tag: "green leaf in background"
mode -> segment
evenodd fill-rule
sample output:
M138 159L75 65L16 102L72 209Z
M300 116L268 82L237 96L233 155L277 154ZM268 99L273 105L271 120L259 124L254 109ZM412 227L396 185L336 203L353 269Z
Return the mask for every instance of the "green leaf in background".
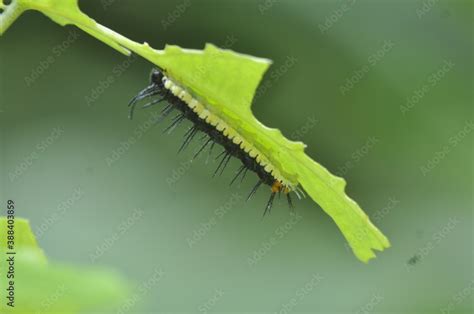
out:
M18 232L15 237L15 246L22 248L32 248L40 250L37 243L36 239L32 232L28 221L24 219L18 219L17 217L14 221L15 232L16 231ZM1 217L0 222L0 230L7 230L8 220L6 217ZM5 247L7 239L6 236L2 236L4 237L0 237L0 247ZM4 232L3 235L6 235Z
M0 267L1 271L0 288L2 299L0 313L75 313L86 310L98 310L119 305L127 295L128 291L126 282L116 273L108 270L80 268L53 263L48 263L42 250L38 247L34 236L27 220L15 218L14 229L15 238L14 249L15 253L14 257L15 261L14 267L15 307L13 308L6 305L6 300L3 296L8 284L4 270L8 269L6 249L7 219L0 216Z
M229 50L222 50L210 44L206 45L205 50L189 50L174 46L168 46L163 50L152 49L147 43L139 44L97 23L81 11L76 0L15 0L17 7L3 7L8 11L6 15L10 20L0 18L0 35L5 31L23 10L31 9L40 11L61 25L71 24L76 26L122 53L129 55L133 52L148 60L165 71L167 76L202 102L209 111L235 130L239 137L249 143L259 152L259 156L270 163L276 176L284 178L284 184L294 188L301 185L309 194L337 224L357 257L365 262L375 256L373 249L382 250L390 246L388 239L371 223L368 217L356 203L345 194L345 181L341 178L334 176L304 153L305 144L298 142L293 142L284 137L278 129L270 129L259 122L252 113L251 106L255 92L265 73L271 64L270 60L239 54Z
M37 257L41 264L46 264L47 260L42 250L38 246L36 239L31 229L28 221L24 219L16 218L14 221L13 229L14 233L14 246L15 250L28 250ZM0 217L0 248L2 253L6 251L7 245L7 231L10 230L8 227L9 226L7 217Z

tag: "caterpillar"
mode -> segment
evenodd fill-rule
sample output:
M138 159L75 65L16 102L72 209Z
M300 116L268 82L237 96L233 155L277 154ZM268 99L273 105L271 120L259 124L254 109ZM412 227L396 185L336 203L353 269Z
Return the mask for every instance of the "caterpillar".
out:
M271 211L276 194L285 194L290 210L294 207L291 195L292 191L300 198L303 193L300 189L291 187L283 177L274 171L275 167L269 163L267 158L233 129L220 118L210 112L203 103L199 101L188 91L174 82L159 69L154 68L151 72L148 86L138 93L129 103L129 118L133 119L136 106L142 99L151 98L149 102L143 105L143 109L150 108L158 104L165 103L160 113L159 122L175 111L179 113L172 118L170 125L164 129L164 133L170 133L182 122L187 118L193 125L185 132L183 142L179 148L178 153L186 149L199 132L205 134L201 138L204 142L191 159L195 160L207 147L210 156L216 143L225 149L215 159L221 159L212 177L222 174L232 156L237 158L242 164L231 181L230 186L240 177L241 182L249 170L257 174L258 180L248 196L247 201L251 198L262 184L268 185L271 191L269 199L265 207L264 216Z

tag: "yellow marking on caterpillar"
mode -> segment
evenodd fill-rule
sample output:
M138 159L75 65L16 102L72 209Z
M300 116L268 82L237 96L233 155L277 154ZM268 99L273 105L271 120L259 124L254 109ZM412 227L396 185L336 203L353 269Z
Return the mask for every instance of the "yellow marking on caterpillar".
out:
M283 187L281 182L279 181L275 181L272 186L271 189L272 193L275 193L280 191Z

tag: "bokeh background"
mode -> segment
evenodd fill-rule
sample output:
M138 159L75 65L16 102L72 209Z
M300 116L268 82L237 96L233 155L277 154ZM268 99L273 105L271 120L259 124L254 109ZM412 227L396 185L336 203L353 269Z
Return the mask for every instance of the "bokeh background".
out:
M227 186L238 164L235 160L221 177L210 179L217 163L203 159L189 162L197 143L186 153L176 155L185 127L168 136L161 134L165 125L150 126L151 111L139 111L134 120L127 120L127 101L146 85L151 64L137 58L129 59L72 27L61 28L37 13L27 13L0 39L1 91L0 106L1 164L1 201L16 200L17 215L28 218L49 259L84 266L103 266L116 269L133 283L135 300L128 313L188 312L327 313L470 313L473 308L473 155L473 1L290 1L196 0L178 1L81 1L81 8L100 22L133 39L161 48L165 43L200 49L208 42L275 61L254 104L254 112L266 125L279 128L288 136L305 142L312 157L348 181L347 191L389 238L393 246L366 265L354 258L338 229L324 212L309 199L296 202L296 216L292 216L284 201L276 203L271 215L261 218L269 194L261 189L250 203L243 200L257 179L249 175L240 188Z

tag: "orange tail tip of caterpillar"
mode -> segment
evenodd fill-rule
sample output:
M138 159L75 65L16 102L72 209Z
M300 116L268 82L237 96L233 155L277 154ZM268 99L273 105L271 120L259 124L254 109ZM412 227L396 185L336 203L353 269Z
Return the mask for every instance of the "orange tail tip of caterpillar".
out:
M192 122L192 126L186 132L178 153L186 149L199 132L204 134L199 140L203 143L194 154L192 160L196 158L208 148L208 161L216 144L220 144L224 150L214 160L220 160L213 176L221 175L233 156L242 162L230 184L231 185L240 177L241 183L249 169L256 173L259 180L250 193L247 200L251 198L262 184L269 185L271 194L265 208L264 215L271 211L276 194L283 192L286 196L289 207L294 208L290 193L295 192L299 199L301 191L286 184L287 180L280 175L276 167L270 163L266 157L247 140L224 122L221 118L214 114L202 103L195 98L185 89L171 81L162 71L155 69L151 72L150 85L138 93L129 103L129 119L133 118L136 107L140 101L149 100L141 108L149 108L161 103L165 104L161 110L158 122L170 115L173 111L177 112L170 125L164 129L164 133L170 133L185 120Z

